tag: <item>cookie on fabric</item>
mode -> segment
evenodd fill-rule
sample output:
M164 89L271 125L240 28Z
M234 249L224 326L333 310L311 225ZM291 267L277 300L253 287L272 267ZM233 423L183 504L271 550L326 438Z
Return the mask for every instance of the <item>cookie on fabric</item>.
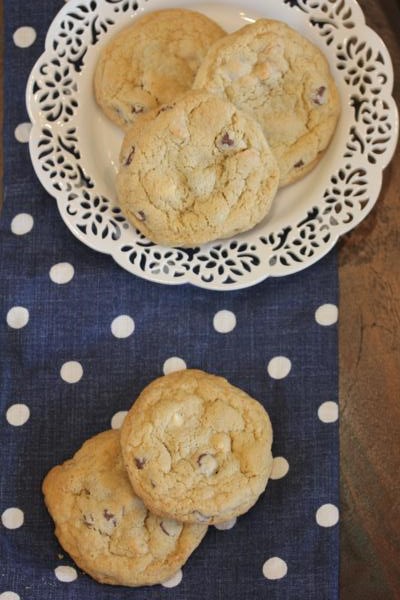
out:
M243 391L229 383L226 379L197 370L181 370L156 379L144 389L126 416L121 432L121 445L125 464L134 490L154 513L184 522L213 524L223 522L246 512L252 507L265 489L272 467L272 427L267 413L261 404Z
M108 117L119 126L125 129L141 114L164 103L172 101L180 94L191 88L196 72L210 45L225 34L222 28L203 14L185 9L171 9L148 13L141 17L135 18L133 25L116 34L102 52L96 68L94 84L97 102Z
M240 109L253 116L261 125L271 147L277 158L281 174L280 187L292 183L303 177L319 162L334 133L340 111L339 95L327 61L320 49L283 22L265 19L261 19L215 42L209 51L197 73L193 87L202 89L231 101Z
M252 228L264 218L269 211L279 183L279 169L259 124L227 101L202 91L190 91L177 101L142 117L126 134L122 146L117 184L118 201L126 217L145 235L154 242L168 246L195 246L220 238L227 238Z
M65 551L70 555L79 567L101 583L129 586L151 585L163 582L173 576L186 561L205 535L208 526L201 524L184 524L168 519L162 519L150 513L143 503L134 493L123 465L118 430L108 430L88 440L71 460L53 468L43 481L43 491L47 507L56 525L55 533Z

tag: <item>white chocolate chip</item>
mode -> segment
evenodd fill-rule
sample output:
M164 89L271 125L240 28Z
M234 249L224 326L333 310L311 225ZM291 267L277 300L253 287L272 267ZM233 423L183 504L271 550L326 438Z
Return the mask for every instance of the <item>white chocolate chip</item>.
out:
M197 461L201 472L206 475L209 476L213 475L217 470L218 468L218 463L214 456L208 453L204 453L199 456Z
M160 523L160 527L165 534L171 537L175 537L178 536L182 529L183 525L180 523L174 520L170 519L163 519Z
M231 450L231 440L229 435L225 433L218 433L213 436L212 441L215 448L220 451L225 453L229 453Z
M183 424L183 418L181 414L179 413L175 413L172 420L173 420L173 424L179 427L180 426Z

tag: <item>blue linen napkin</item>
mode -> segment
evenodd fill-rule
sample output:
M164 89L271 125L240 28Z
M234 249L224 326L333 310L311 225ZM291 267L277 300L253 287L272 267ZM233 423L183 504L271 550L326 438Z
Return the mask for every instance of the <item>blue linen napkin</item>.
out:
M336 308L338 295L336 251L305 272L282 279L271 279L244 291L217 293L186 286L168 287L141 280L120 269L109 257L91 251L72 236L61 220L54 200L42 189L33 172L26 142L28 130L24 99L26 81L32 65L42 51L46 30L63 2L5 0L5 42L4 207L0 223L0 276L2 292L0 302L0 387L1 469L0 502L1 523L0 600L106 600L110 599L239 600L333 600L338 598L338 507L337 346ZM41 496L41 482L48 469L71 456L87 438L112 426L116 427L142 388L162 372L187 365L220 374L258 399L269 412L274 428L274 476L257 505L223 532L211 526L205 539L179 574L163 587L132 589L100 585L79 570L58 544Z

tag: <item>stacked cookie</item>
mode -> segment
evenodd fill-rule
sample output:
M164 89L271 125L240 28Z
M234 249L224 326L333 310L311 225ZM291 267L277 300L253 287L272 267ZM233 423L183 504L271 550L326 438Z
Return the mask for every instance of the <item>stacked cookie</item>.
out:
M202 540L210 524L222 523L249 510L265 489L272 467L272 430L269 418L261 404L222 378L196 370L184 370L157 379L144 389L128 413L120 432L113 430L104 432L87 441L71 460L53 468L44 479L43 490L46 504L56 526L55 532L62 546L82 569L102 583L131 586L150 585L163 582L175 574Z
M340 111L339 96L326 59L319 48L281 21L261 19L227 36L216 23L199 13L181 9L171 9L147 14L117 35L103 51L96 70L95 87L97 101L107 116L126 131L120 158L120 168L117 178L117 195L123 212L133 225L154 242L174 246L193 246L220 238L230 237L252 228L268 214L278 188L303 178L319 162L333 135Z

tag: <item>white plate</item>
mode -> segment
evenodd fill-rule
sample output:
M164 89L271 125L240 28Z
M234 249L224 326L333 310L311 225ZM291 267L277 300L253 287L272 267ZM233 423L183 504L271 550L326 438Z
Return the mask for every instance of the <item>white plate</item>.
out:
M369 212L377 200L381 186L382 171L393 155L398 135L398 113L392 96L393 70L389 54L381 39L367 26L360 8L354 0L220 0L210 5L187 0L69 0L55 18L47 34L44 52L35 65L28 81L26 99L31 122L30 151L35 171L46 190L56 198L59 210L67 226L83 243L96 250L111 255L118 264L138 276L161 283L176 284L189 282L197 286L221 290L237 289L253 285L269 276L282 276L296 272L316 262L332 248L340 236L356 226ZM216 242L191 250L160 247L150 242L129 225L118 208L114 183L122 134L101 112L95 102L92 89L94 68L101 49L117 31L145 12L168 6L183 6L203 12L218 22L230 32L261 16L278 19L287 23L320 47L328 58L341 95L342 113L333 141L320 164L303 180L280 191L267 218L254 229L233 239Z

